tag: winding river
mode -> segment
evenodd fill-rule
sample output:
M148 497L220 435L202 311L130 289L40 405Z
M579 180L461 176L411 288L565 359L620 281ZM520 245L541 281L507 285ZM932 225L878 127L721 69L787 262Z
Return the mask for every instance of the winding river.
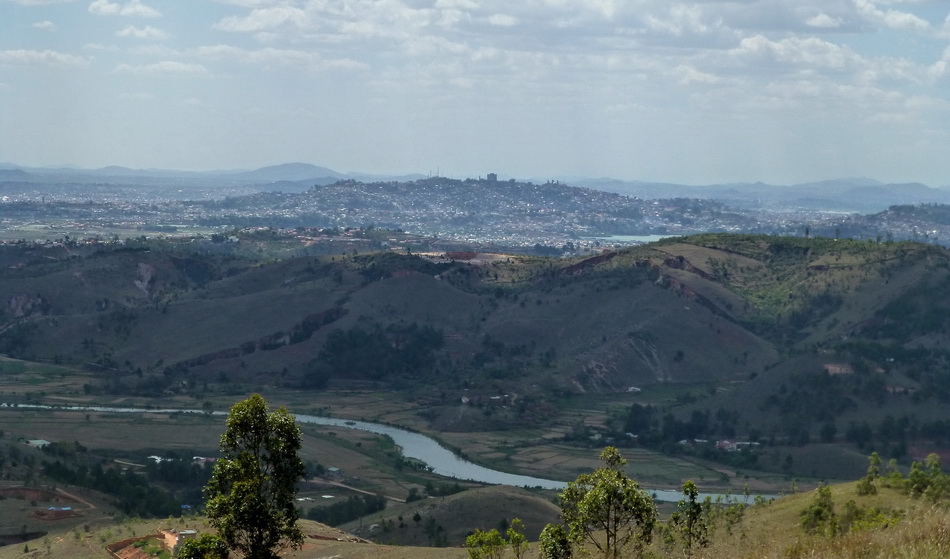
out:
M362 430L390 437L401 450L403 456L423 462L436 474L447 477L490 484L529 487L557 490L565 488L568 482L508 473L490 469L465 460L430 437L393 426L368 422L299 414L295 414L298 421L302 423L332 426ZM0 403L0 408L41 409L85 412L92 411L115 413L188 413L205 414L210 413L202 410L128 408L89 406L53 406L30 404L12 404ZM681 492L670 490L647 490L657 501L676 502L682 497ZM227 412L216 411L209 414L225 416ZM720 495L708 494L711 498L716 499Z

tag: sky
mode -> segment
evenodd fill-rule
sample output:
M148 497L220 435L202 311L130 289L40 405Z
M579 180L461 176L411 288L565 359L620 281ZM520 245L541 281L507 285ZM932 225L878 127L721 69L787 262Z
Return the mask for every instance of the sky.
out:
M869 177L888 182L921 182L933 186L950 186L950 0L383 0L0 0L0 161L27 166L71 165L194 170L247 169L288 162L308 162L342 172L435 173L460 179L496 172L502 177L596 177L700 184L761 181L781 185L844 177Z

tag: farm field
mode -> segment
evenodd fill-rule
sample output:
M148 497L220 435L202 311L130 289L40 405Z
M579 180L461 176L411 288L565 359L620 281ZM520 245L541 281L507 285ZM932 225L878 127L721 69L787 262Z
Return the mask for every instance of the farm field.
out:
M561 438L577 420L593 426L603 425L610 409L618 409L630 401L630 395L589 398L571 403L547 428L474 432L433 432L419 413L425 410L426 402L370 390L326 391L304 397L297 391L273 390L263 394L271 406L286 405L293 413L329 416L390 424L422 432L463 453L469 460L502 471L566 481L599 466L597 441L584 445L564 443ZM136 414L52 409L0 408L0 419L7 437L77 443L92 449L111 450L123 456L170 453L215 456L225 417L206 413L174 413L151 411ZM440 477L400 467L397 450L380 435L349 429L303 424L303 459L339 469L355 488L403 499L411 488L421 489L427 481L438 481ZM81 389L86 373L61 367L8 360L2 366L19 372L2 377L0 400L5 396L21 401L26 398L21 382L30 387L30 403L78 406L132 407L226 412L233 397L217 395L198 401L182 394L171 398L109 397L84 395ZM631 446L622 450L630 461L628 472L645 486L660 489L676 489L689 478L711 491L740 493L745 490L777 494L788 490L792 483L808 485L808 481L763 472L741 471L693 458L670 456ZM666 397L655 392L647 398Z

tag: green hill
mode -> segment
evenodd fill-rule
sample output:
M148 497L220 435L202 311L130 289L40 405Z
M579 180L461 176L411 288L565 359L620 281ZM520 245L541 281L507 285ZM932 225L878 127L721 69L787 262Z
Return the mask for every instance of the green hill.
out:
M437 434L479 460L503 458L500 468L531 469L531 459L521 445L553 440L585 445L607 438L672 454L794 476L848 478L860 473L862 458L873 448L903 461L944 447L950 438L944 404L950 399L947 303L949 251L923 244L717 234L678 238L581 259L550 259L521 255L446 253L413 255L390 252L328 256L295 256L293 235L247 231L235 242L141 239L125 243L7 244L0 247L0 302L0 352L17 359L64 367L73 382L59 389L37 378L36 389L20 388L13 400L94 402L170 400L195 407L211 400L223 404L248 391L280 391L285 402L314 402L327 395L389 394L367 407L342 406L343 415L383 419ZM761 444L733 454L713 447L722 438Z

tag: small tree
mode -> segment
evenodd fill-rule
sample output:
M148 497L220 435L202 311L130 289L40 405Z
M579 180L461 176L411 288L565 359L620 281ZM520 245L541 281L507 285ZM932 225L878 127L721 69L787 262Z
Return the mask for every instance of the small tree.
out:
M572 547L568 532L562 525L549 523L543 529L539 537L539 552L541 559L569 559L573 556Z
M294 503L298 481L305 475L305 467L298 455L301 444L301 434L294 417L283 407L269 414L265 400L257 394L231 407L227 422L227 428L221 439L222 457L216 462L211 479L205 489L207 499L206 512L209 520L229 549L238 551L248 559L276 559L278 549L287 546L299 549L304 538L296 523L298 516Z
M671 515L670 522L675 532L679 535L686 557L692 556L693 547L705 547L709 545L708 532L708 525L703 503L698 500L699 492L698 487L691 481L686 481L682 488L684 499L679 500L677 510Z
M880 476L881 458L877 452L873 452L869 458L869 465L866 476L860 480L857 486L857 494L863 496L878 494L878 490L875 482Z
M511 522L507 530L508 543L512 551L517 559L521 559L527 551L529 543L524 533L524 524L520 518L514 518Z
M568 528L570 539L575 542L587 541L600 551L605 559L621 557L624 549L632 542L635 556L641 556L645 545L650 542L657 519L657 509L651 497L641 490L638 483L623 472L626 462L615 447L606 447L599 457L606 464L589 474L582 474L563 491L560 496L563 519Z
M821 484L816 490L815 497L811 505L801 513L801 517L800 524L805 531L810 534L825 534L829 536L836 536L839 530L837 515L834 509L834 504L830 488L826 484Z
M905 490L912 496L921 496L929 487L931 483L931 479L928 471L924 469L924 465L919 462L915 461L911 464L911 469L905 481Z
M465 546L468 550L470 559L501 559L505 546L506 542L497 529L493 529L488 531L477 530L466 538Z
M927 497L934 501L940 500L950 494L950 477L943 473L939 455L931 453L926 460L926 466L929 473L930 483L925 493Z

